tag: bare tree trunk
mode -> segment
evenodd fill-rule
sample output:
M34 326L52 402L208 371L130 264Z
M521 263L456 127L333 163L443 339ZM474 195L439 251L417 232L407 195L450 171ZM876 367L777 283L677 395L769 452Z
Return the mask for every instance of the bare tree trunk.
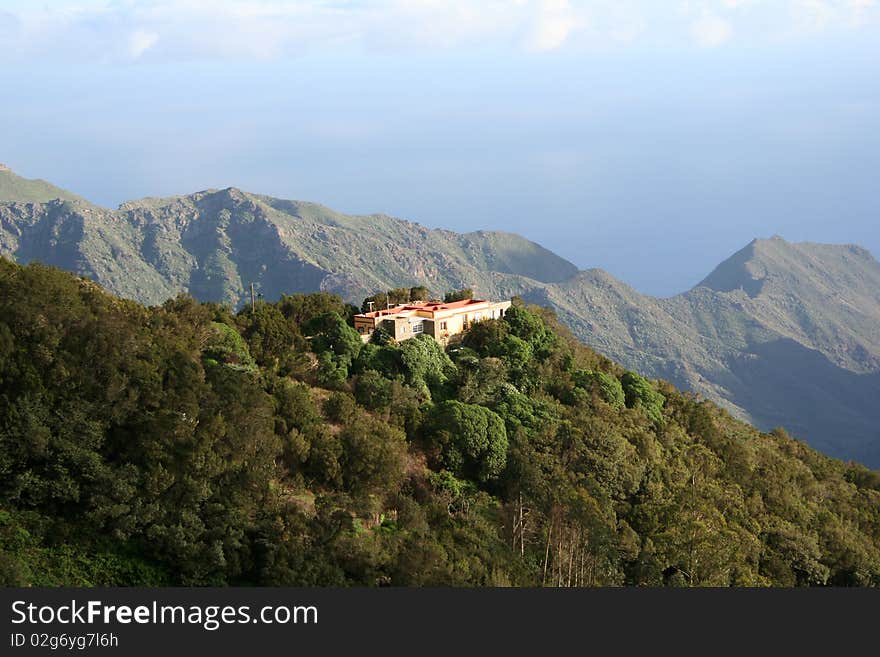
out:
M576 530L572 529L573 536L569 544L568 565L568 569L566 581L566 586L571 588L571 583L572 569L575 549L576 541L575 537L576 535Z
M521 558L524 558L524 548L525 526L524 514L522 498L522 493L520 490L519 497L520 528L520 550Z
M542 586L546 585L546 579L547 575L548 565L550 550L550 546L552 534L553 526L552 516L551 515L550 524L548 530L547 540L544 559L542 581Z
M515 551L516 547L516 539L517 517L517 511L515 505L512 509L511 529L512 539L512 550Z

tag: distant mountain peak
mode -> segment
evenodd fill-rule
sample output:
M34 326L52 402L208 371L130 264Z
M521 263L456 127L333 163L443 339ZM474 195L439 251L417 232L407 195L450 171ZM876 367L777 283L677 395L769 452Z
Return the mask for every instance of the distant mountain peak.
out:
M232 186L220 189L216 192L217 194L231 198L243 198L247 195L244 191L239 188Z
M183 200L203 201L208 200L221 203L230 203L235 204L252 203L255 201L250 194L236 187L231 186L220 189L212 189L206 190L189 195L175 198Z
M862 286L864 275L852 279L853 267L874 280L880 270L880 265L867 249L854 244L824 244L809 242L789 242L777 234L771 237L755 239L721 263L702 281L695 287L704 287L719 292L745 291L752 299L767 289L768 283L773 282L774 286L790 291L810 287L823 290L829 294L832 289L846 296L847 291Z
M769 242L769 240L754 239L746 246L735 253L720 264L703 280L695 287L705 287L720 292L730 292L741 289L754 298L760 293L767 272L762 272L760 267L755 266L756 255L761 248L763 242ZM775 236L770 239L777 239L784 242L781 237Z

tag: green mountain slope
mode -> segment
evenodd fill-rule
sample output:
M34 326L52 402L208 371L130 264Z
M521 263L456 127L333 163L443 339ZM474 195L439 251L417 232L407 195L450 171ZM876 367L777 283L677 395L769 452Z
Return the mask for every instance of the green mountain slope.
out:
M45 202L55 199L84 201L81 198L72 193L57 187L43 180L34 180L22 178L16 174L6 165L0 163L0 201L13 201L39 203Z
M580 339L628 367L701 394L765 430L781 424L829 454L880 467L880 413L872 399L877 397L880 355L880 265L866 250L851 245L791 244L780 238L754 241L720 265L695 289L668 299L647 297L601 270L578 271L572 264L516 234L482 231L462 235L383 215L350 216L317 204L278 199L229 188L170 198L131 201L112 211L80 201L0 202L0 254L24 263L39 260L94 279L114 294L156 305L184 290L201 300L223 302L236 308L248 300L251 282L266 299L278 299L283 293L328 291L356 304L376 290L425 284L436 294L469 286L479 295L500 298L516 296L553 308Z
M346 321L343 300L328 294L295 295L238 312L182 297L151 308L111 296L91 282L39 264L22 267L0 258L0 585L533 586L880 586L880 474L821 455L781 431L761 433L712 404L626 370L578 342L544 309L515 302L502 320L480 321L445 350L424 334L398 344L365 344Z

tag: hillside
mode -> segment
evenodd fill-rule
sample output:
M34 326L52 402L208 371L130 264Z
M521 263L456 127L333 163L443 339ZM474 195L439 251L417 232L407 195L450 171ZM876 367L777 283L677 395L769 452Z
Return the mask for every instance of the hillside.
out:
M779 333L822 352L836 365L858 372L871 372L880 368L880 265L866 249L853 245L790 244L778 236L768 240L756 240L716 268L696 289L706 288L742 301L750 315ZM743 299L742 291L749 299Z
M0 259L0 585L577 586L880 586L880 478L877 473L823 456L779 430L763 434L717 407L625 369L579 343L546 310L515 303L502 319L479 322L445 350L424 334L399 343L364 344L344 318L350 309L332 294L293 295L238 312L182 296L151 308L111 296L94 283L42 265L22 267Z
M36 180L26 179L17 175L6 165L0 163L0 202L7 201L14 201L40 203L56 199L84 201L83 199L68 191L57 187L43 180Z
M513 234L483 231L461 235L382 215L350 216L313 203L283 200L229 188L170 198L131 201L112 211L76 199L40 202L0 201L0 253L21 263L40 261L91 278L117 295L156 305L184 290L204 301L224 302L236 309L249 298L250 283L269 301L285 293L327 291L356 304L376 290L424 284L438 296L449 290L470 286L479 295L500 298L518 297L553 308L581 340L629 368L697 392L764 430L781 425L826 453L880 468L880 412L874 402L880 391L880 265L865 249L846 245L792 244L780 238L754 241L720 265L695 289L668 299L647 297L601 270L578 271L575 266L534 243Z
M792 244L778 237L755 241L716 268L700 285L685 293L665 300L642 295L602 271L584 272L570 280L526 296L552 306L577 335L603 353L647 375L664 378L726 406L738 416L766 429L782 425L824 452L843 458L853 458L877 468L880 464L880 413L872 400L880 398L880 264L863 248L847 245Z

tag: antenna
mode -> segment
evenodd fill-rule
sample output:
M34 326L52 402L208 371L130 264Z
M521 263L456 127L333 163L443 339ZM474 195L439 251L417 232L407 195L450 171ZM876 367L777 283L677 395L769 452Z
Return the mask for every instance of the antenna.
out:
M373 312L374 307L375 303L374 301L368 301L367 303L369 308L369 312Z
M255 291L254 284L255 283L251 282L250 287L251 296L252 314L255 313Z

